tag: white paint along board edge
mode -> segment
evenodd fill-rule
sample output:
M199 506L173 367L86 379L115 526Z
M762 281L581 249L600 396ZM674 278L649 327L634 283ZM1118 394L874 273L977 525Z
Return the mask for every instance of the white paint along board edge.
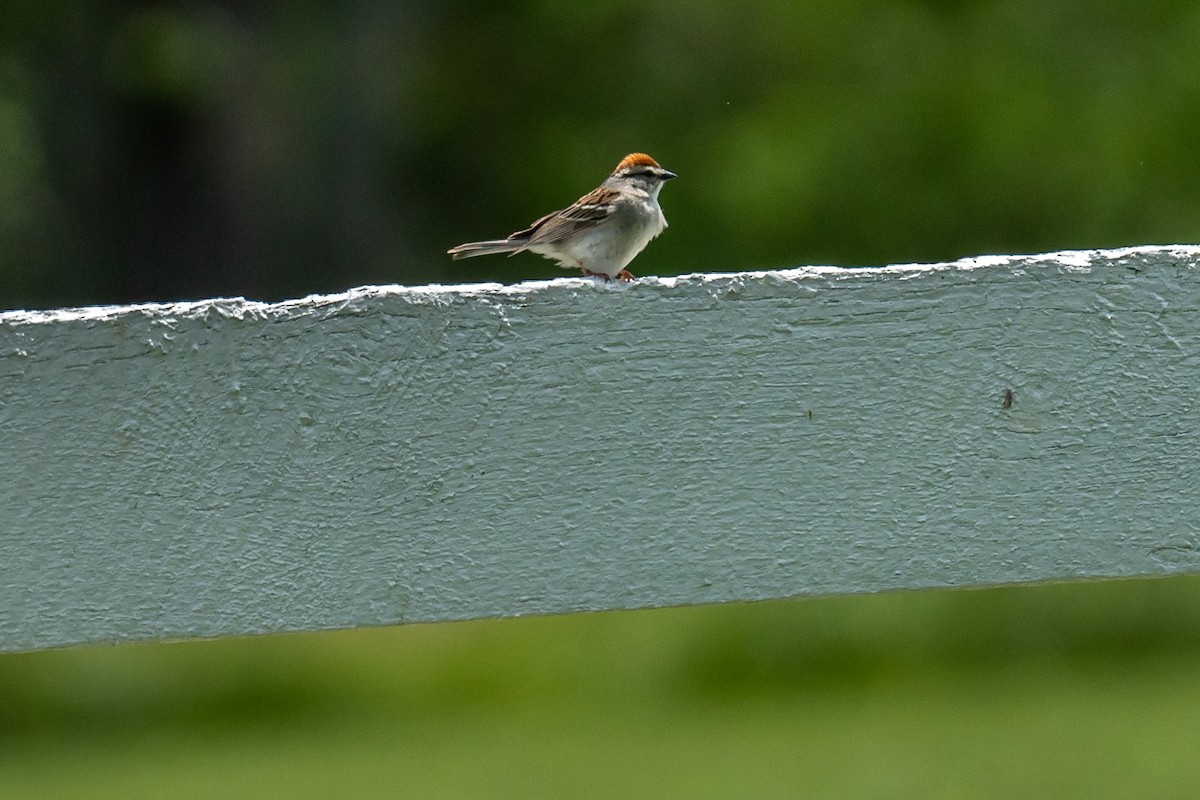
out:
M229 300L0 314L0 651L106 641L157 640L907 589L1200 572L1200 247L1168 246L969 259L952 264L692 275L619 285L575 278L511 285L372 287L275 304Z

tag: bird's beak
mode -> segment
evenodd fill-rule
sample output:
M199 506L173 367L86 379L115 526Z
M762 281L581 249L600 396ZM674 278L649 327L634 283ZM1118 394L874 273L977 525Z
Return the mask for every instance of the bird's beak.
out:
M661 179L664 181L672 179L679 177L674 173L666 170L662 170Z

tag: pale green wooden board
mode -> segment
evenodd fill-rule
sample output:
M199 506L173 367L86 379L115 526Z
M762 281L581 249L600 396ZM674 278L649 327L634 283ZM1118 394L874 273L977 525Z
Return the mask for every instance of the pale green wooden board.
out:
M512 286L378 287L272 305L239 300L0 314L0 650L24 650L87 642L197 637L934 587L1200 571L1200 247L1178 247L978 259L946 265L702 275L609 286L579 278Z

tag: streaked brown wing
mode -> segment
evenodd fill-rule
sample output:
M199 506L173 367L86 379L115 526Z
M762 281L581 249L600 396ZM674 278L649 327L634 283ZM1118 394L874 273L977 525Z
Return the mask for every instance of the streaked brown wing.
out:
M607 189L598 189L584 197L568 208L548 214L534 222L529 228L511 235L508 239L525 239L531 244L556 242L576 232L593 226L611 214L616 193Z

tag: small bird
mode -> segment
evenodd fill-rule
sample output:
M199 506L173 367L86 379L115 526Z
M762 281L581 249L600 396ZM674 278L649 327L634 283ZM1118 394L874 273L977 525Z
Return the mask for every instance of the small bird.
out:
M503 239L460 244L447 252L455 259L498 253L517 253L526 250L556 260L563 268L578 268L587 276L633 280L634 276L625 267L668 226L657 198L664 183L677 176L659 165L654 159L643 153L633 153L622 159L612 174L601 185L566 208L543 216L526 229L514 233Z

